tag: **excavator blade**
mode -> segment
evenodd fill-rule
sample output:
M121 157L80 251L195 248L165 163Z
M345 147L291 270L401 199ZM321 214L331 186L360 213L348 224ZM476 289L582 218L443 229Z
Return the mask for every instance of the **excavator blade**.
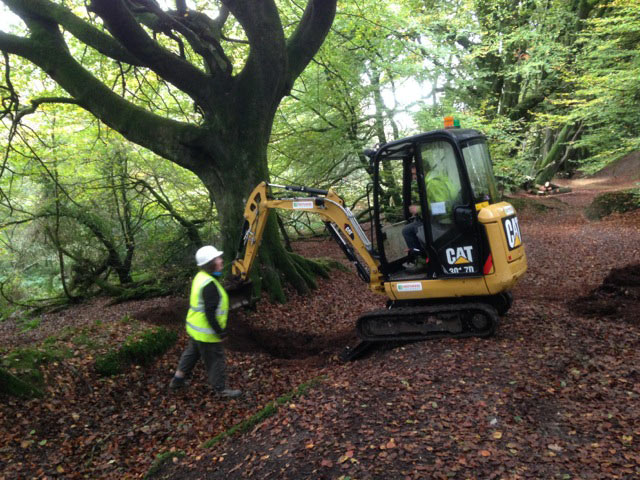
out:
M231 275L225 281L224 287L229 297L229 310L231 311L252 305L252 293L253 289L251 280L244 281L239 277Z

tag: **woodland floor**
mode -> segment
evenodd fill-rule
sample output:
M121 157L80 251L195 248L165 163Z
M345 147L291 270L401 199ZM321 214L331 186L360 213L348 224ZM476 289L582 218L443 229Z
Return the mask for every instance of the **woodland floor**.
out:
M238 478L309 479L639 479L640 473L640 211L589 222L581 212L600 189L580 184L573 193L541 198L528 197L519 214L530 269L514 291L515 303L492 339L433 340L374 352L370 357L343 365L336 357L345 346L355 344L354 322L361 313L384 305L384 298L372 295L353 273L333 271L331 280L320 280L317 292L307 297L294 296L285 306L261 302L256 311L233 315L227 350L229 385L246 392L240 400L218 401L208 392L200 366L190 387L178 394L168 392L167 385L186 340L183 330L185 299L167 298L110 306L102 299L44 318L40 328L23 334L9 321L0 324L0 347L35 344L52 335L71 346L74 356L44 366L48 386L46 399L27 401L4 398L0 410L0 479L29 478L142 478L157 455L173 449L187 454L163 466L154 479L233 479ZM92 358L142 325L159 324L181 331L180 342L153 365L101 380L92 370ZM303 383L320 376L320 381L303 396L293 399L251 431L229 438L208 449L200 445ZM342 257L329 240L299 242L294 248L304 255ZM83 332L87 341L79 342L77 332Z

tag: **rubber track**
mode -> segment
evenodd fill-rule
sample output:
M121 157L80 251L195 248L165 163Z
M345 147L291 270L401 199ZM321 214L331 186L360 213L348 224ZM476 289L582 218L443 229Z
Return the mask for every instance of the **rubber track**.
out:
M361 340L367 342L394 341L407 341L437 338L449 338L488 337L494 334L497 327L499 319L497 311L493 306L483 303L459 303L457 304L447 304L411 307L403 307L379 310L366 313L358 319L356 329ZM370 335L365 328L368 322L384 321L385 327L398 323L398 329L395 333L380 335ZM435 323L439 320L437 316L448 317L445 321L459 321L462 326L462 330L458 332L452 331L441 331ZM409 321L428 330L428 323L434 323L434 329L425 333L405 332L400 331L400 323ZM470 321L471 316L478 313L483 314L489 321L487 327L480 330L474 328Z

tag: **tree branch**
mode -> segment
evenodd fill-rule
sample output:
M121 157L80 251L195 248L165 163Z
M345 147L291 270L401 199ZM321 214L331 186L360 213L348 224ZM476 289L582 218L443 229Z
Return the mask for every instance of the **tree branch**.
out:
M167 198L153 188L149 183L142 179L138 178L131 178L135 185L138 185L147 190L154 198L169 214L177 222L184 228L190 240L194 246L199 247L203 244L196 225L194 222L187 219L181 215L171 204Z
M112 35L135 56L143 60L146 66L187 94L199 104L209 104L210 98L207 88L210 84L210 78L190 63L162 47L149 36L138 22L122 0L92 0L91 10L102 18Z
M0 32L0 50L21 56L31 61L42 69L73 97L78 104L127 138L184 167L193 171L198 169L199 165L193 158L194 149L200 152L202 143L206 140L198 127L155 115L125 100L111 90L78 63L70 54L60 32L55 28L28 17L28 24L32 32L32 38L28 39Z
M154 31L159 31L179 42L181 41L173 34L173 30L184 36L197 54L201 56L210 72L219 75L230 76L232 69L232 64L219 43L222 28L228 15L228 11L223 11L215 22L205 14L191 9L180 14L180 11L166 12L153 0L129 0L141 5L141 10L148 14L140 17L141 21ZM153 21L145 21L149 16Z
M18 110L14 119L14 122L18 122L25 116L33 113L37 110L40 105L45 104L53 103L68 104L72 104L79 105L78 101L72 98L64 97L43 97L30 100L30 106Z
M260 78L259 86L264 88L265 93L276 93L277 87L283 80L282 75L286 70L286 58L283 54L286 42L278 10L273 0L263 0L259 2L248 0L221 0L223 4L238 21L244 30L250 46L249 58L241 75L245 80L256 76Z
M22 17L26 12L52 21L60 25L78 39L103 54L115 60L135 65L142 66L141 62L112 37L92 25L74 14L65 7L47 0L1 0L16 14Z
M306 7L301 20L296 29L287 42L287 50L289 65L289 79L291 83L298 77L319 49L329 31L336 13L336 0L309 0Z

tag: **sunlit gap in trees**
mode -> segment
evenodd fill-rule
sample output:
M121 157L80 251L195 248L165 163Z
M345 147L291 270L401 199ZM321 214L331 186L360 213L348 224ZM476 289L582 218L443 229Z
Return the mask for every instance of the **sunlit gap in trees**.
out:
M413 116L424 108L425 104L430 104L434 107L432 92L433 85L429 82L425 81L421 82L412 78L407 78L397 84L395 90L391 89L386 89L382 91L382 95L384 103L390 110L395 111L394 119L401 130L408 132L413 132L417 126ZM440 92L437 97L441 96Z
M187 9L195 10L208 16L213 19L217 17L219 13L219 9L217 9L214 3L209 0L205 1L191 1L187 0L186 3ZM158 4L160 5L163 10L176 10L176 4L175 0L158 0Z
M0 4L0 31L9 32L15 29L16 26L20 25L25 26L21 19L10 10L4 4Z
M444 91L437 89L445 80L438 74L433 79L429 72L437 71L436 67L432 62L425 58L423 62L424 73L417 77L406 77L394 84L393 88L383 89L381 93L385 106L394 112L394 120L400 129L408 134L416 133L417 124L414 118L415 114L429 107L433 108L440 104L441 100L444 96ZM422 36L419 43L425 47L433 48L434 46L430 39ZM451 58L451 64L454 68L459 63L457 59ZM369 113L374 114L373 110Z

